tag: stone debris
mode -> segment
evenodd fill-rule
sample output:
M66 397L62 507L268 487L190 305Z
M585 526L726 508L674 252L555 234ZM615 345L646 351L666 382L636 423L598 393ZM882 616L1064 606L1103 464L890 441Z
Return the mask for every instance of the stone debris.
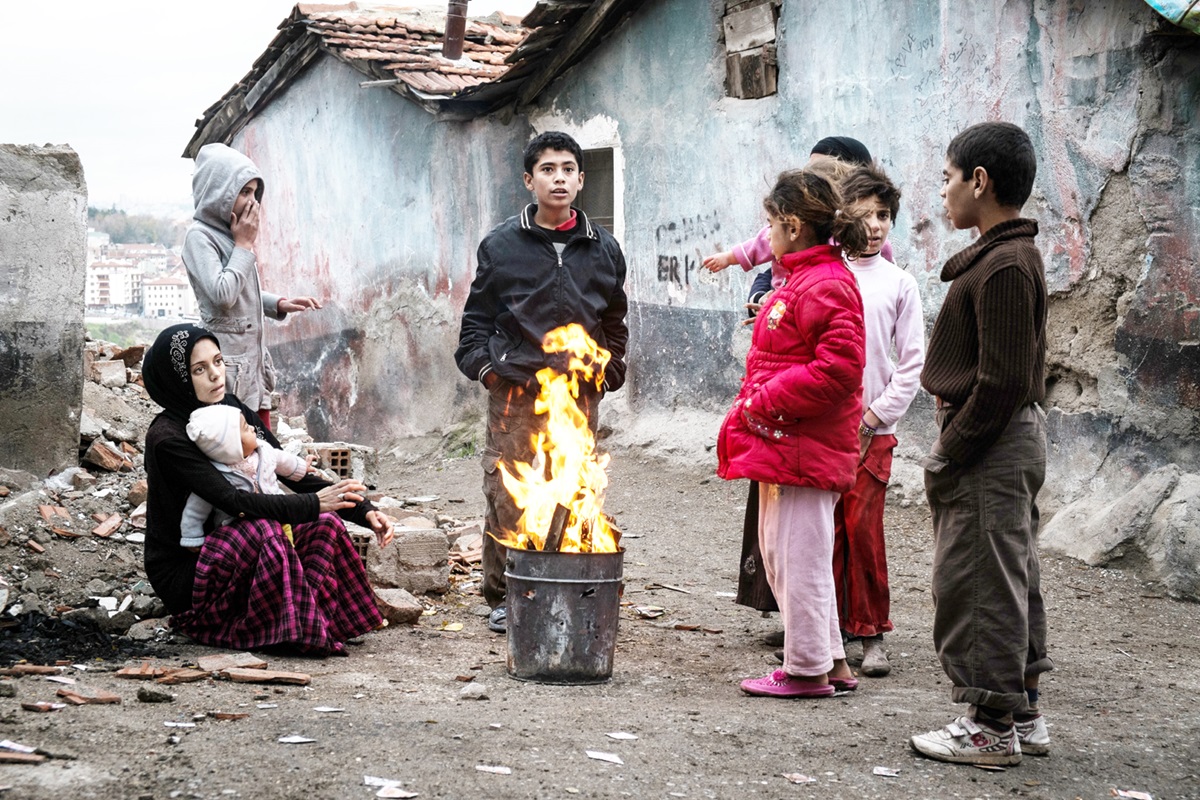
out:
M409 592L403 589L375 589L377 605L387 621L392 624L415 624L421 617L424 611L424 606Z
M137 694L137 701L144 703L171 703L175 701L175 696L167 692L150 688L146 686L138 687Z

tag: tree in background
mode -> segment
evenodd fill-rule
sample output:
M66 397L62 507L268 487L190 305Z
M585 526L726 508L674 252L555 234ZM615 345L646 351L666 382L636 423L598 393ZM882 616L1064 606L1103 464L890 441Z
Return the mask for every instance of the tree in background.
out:
M88 208L88 227L109 234L113 244L150 243L157 243L169 248L181 245L190 220L161 217L143 214L132 215L115 207L108 209Z

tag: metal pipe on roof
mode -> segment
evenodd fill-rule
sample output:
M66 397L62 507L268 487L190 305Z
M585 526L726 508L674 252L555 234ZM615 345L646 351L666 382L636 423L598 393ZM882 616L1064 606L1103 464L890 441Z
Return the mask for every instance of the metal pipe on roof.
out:
M442 56L449 60L458 60L462 56L466 22L467 0L449 0L445 28L445 35Z

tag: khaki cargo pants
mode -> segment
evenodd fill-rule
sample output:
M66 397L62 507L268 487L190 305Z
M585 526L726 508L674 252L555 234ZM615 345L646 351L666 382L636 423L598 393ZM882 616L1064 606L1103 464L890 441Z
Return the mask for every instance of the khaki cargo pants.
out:
M1000 437L979 460L965 469L930 457L924 460L926 491L931 510L935 538L932 589L935 611L933 637L937 654L953 685L952 700L1007 711L1025 710L1024 678L1054 668L1046 649L1046 614L1041 592L1037 542L1039 517L1036 499L1045 477L1045 415L1035 403L1019 408ZM937 411L938 430L944 429L956 409L945 406Z

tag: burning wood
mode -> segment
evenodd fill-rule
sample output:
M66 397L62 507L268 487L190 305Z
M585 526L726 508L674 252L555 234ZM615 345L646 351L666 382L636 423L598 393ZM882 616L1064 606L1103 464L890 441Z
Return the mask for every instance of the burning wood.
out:
M580 387L593 383L598 391L603 385L604 369L610 358L609 352L596 344L579 325L573 324L550 331L543 340L544 352L565 354L567 361L565 373L548 367L537 373L540 391L533 410L546 417L544 429L535 434L531 442L534 455L530 462L515 462L510 469L502 463L500 468L503 484L516 506L524 512L511 539L500 540L505 546L529 550L610 553L618 552L620 533L603 512L603 495L609 481L605 472L610 457L595 453L595 441L586 412L579 405Z

